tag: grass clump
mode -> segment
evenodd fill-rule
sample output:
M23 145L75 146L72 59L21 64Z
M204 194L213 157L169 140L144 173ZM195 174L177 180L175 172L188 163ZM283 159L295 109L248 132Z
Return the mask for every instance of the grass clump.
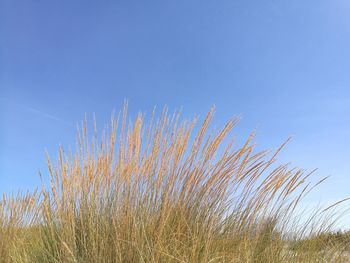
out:
M217 132L209 132L209 125L213 115L213 109L208 113L201 125L196 126L197 120L181 121L179 114L169 115L165 109L159 118L153 117L147 123L142 113L132 122L128 121L127 113L126 109L116 118L112 117L110 126L99 139L96 130L93 136L89 138L86 122L78 135L78 149L76 153L65 153L61 147L57 162L52 162L48 157L48 166L51 178L50 187L43 187L39 192L22 197L13 198L10 203L5 196L0 203L0 262L87 262L257 262L343 262L345 253L328 246L322 246L324 238L304 239L314 233L328 233L333 222L321 220L322 216L314 215L302 225L293 222L300 201L313 187L307 180L312 173L306 175L301 169L291 168L287 165L275 165L275 159L284 145L272 154L267 151L255 151L253 132L241 146L236 146L233 140L227 142L228 136L238 121L235 117ZM319 250L310 249L319 246Z

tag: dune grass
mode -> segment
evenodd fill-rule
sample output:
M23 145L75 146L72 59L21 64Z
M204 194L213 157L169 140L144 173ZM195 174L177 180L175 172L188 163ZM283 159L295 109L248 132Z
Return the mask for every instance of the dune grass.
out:
M297 215L301 200L321 181L313 185L309 183L309 177L314 173L306 173L300 169L274 163L284 144L275 152L255 150L253 133L239 146L231 137L231 131L239 120L235 118L229 120L221 130L212 133L210 126L214 111L210 111L199 126L196 119L182 121L178 112L170 115L165 109L159 117L153 116L149 121L140 113L134 121L129 121L126 107L116 118L112 116L110 125L99 138L95 127L95 133L89 137L86 121L77 137L77 151L73 153L59 149L58 160L53 162L48 156L48 168L50 175L50 184L33 193L4 196L0 202L0 261L5 263L20 262L85 262L253 262L347 262L347 250L342 248L343 242L330 247L323 237L333 229L334 222L331 210L315 212L301 224Z

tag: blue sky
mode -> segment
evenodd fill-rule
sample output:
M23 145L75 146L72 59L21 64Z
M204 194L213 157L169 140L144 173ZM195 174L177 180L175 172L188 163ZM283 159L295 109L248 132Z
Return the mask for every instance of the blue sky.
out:
M83 119L85 112L89 118L96 113L98 123L104 124L109 118L112 110L121 108L124 99L128 99L131 113L139 111L151 112L154 106L161 107L167 105L172 109L183 107L184 116L203 115L213 105L217 106L214 125L219 125L232 116L237 114L243 117L236 131L243 136L256 127L258 147L275 148L289 136L293 134L293 139L279 159L307 169L319 168L317 177L332 175L331 179L314 196L314 200L332 200L349 195L350 172L350 2L345 0L289 1L245 1L241 0L205 1L184 0L170 1L88 1L0 0L0 192L31 188L40 183L38 175L39 170L46 176L45 149L54 155L59 144L74 148L75 125Z

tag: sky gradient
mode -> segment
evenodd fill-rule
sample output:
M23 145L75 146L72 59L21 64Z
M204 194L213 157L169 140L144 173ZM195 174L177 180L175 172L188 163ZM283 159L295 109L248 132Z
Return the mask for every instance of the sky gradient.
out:
M31 189L40 183L38 172L46 176L45 149L54 156L58 146L74 148L76 126L86 115L91 119L94 112L99 124L106 124L113 109L120 110L125 98L129 101L131 114L140 111L150 113L155 105L160 108L167 104L170 109L183 108L184 116L204 115L213 104L217 107L213 125L220 126L233 115L240 115L243 119L235 131L244 138L252 129L257 129L256 141L259 147L275 148L291 135L293 139L279 159L307 169L319 168L316 178L331 175L329 181L314 194L313 201L332 201L349 195L350 169L350 2L345 0L289 1L245 1L241 0L205 1L184 0L170 1L88 1L0 0L0 192L8 192L20 189Z

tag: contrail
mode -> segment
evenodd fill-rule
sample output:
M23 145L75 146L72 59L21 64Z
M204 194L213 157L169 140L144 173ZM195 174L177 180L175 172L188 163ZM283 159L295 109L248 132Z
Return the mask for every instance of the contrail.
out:
M18 103L8 99L2 98L0 98L2 100L6 100L10 102L10 103L15 105L23 109L40 115L43 117L56 121L69 126L73 127L72 123L66 121L60 118L46 112L39 110L35 108Z
M64 120L53 115L39 110L28 106L17 104L19 106L31 112L36 113L42 116L50 119L53 120L57 121L70 126L74 126L72 124Z

